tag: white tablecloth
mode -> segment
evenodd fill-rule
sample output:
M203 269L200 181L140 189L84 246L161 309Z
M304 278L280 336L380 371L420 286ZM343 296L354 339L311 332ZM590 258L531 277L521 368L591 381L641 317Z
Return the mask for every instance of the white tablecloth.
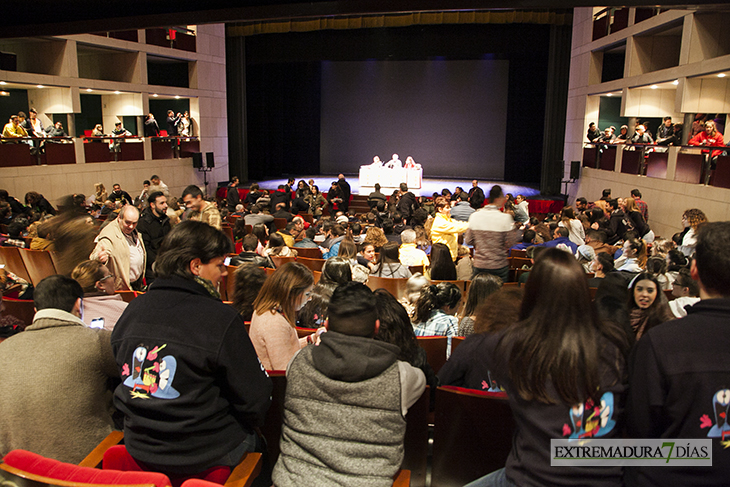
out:
M407 169L403 168L395 168L391 169L383 167L375 167L370 165L360 166L359 177L359 182L361 187L372 187L375 183L379 183L383 188L395 188L399 187L400 183L405 182L409 189L420 189L422 182L422 168L420 167Z

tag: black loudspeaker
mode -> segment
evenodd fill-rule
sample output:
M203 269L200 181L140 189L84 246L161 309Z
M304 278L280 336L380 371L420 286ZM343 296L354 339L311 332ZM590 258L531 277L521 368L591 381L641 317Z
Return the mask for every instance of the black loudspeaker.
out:
M579 179L580 177L580 161L571 161L570 175L570 179L575 180Z
M215 166L214 157L214 153L212 152L207 152L206 155L206 164L207 168L214 168Z
M192 153L192 157L193 165L194 168L202 168L203 166L203 153L199 152L194 152L196 153Z

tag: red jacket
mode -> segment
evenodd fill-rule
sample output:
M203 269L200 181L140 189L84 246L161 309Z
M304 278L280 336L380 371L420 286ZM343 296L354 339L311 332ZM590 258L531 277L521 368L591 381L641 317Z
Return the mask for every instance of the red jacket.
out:
M709 146L725 146L724 140L722 134L717 131L713 137L709 137L705 131L702 131L690 139L688 142L689 145L698 146L702 145ZM712 157L715 157L721 155L723 151L716 150L712 152Z

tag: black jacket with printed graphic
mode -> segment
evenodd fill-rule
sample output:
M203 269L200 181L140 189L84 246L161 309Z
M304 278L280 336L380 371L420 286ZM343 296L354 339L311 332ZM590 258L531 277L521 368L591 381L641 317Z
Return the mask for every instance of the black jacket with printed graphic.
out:
M194 281L178 277L156 279L149 291L132 301L116 325L112 335L112 345L123 383L115 391L114 404L125 416L125 444L130 454L139 461L175 468L200 466L202 470L235 448L262 423L269 406L272 384L259 362L240 315L235 309L211 297L203 286Z
M636 438L697 439L711 438L712 442L712 467L640 467L626 468L625 482L627 486L663 485L694 486L727 485L730 481L730 427L727 416L730 411L730 298L703 300L688 308L686 317L668 322L653 328L638 341L630 362L630 390L627 405L627 417L630 436Z

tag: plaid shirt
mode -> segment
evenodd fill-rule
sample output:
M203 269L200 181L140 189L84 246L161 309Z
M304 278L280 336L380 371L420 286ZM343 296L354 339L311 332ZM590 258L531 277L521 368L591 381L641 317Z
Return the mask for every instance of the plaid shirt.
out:
M447 359L450 355L451 349L451 341L450 337L458 336L458 319L454 316L445 313L440 309L432 311L430 318L426 322L422 322L414 325L414 332L416 336L445 336L449 337L447 345Z
M645 221L648 221L648 207L647 203L642 200L638 198L635 198L634 202L638 210L642 215Z

